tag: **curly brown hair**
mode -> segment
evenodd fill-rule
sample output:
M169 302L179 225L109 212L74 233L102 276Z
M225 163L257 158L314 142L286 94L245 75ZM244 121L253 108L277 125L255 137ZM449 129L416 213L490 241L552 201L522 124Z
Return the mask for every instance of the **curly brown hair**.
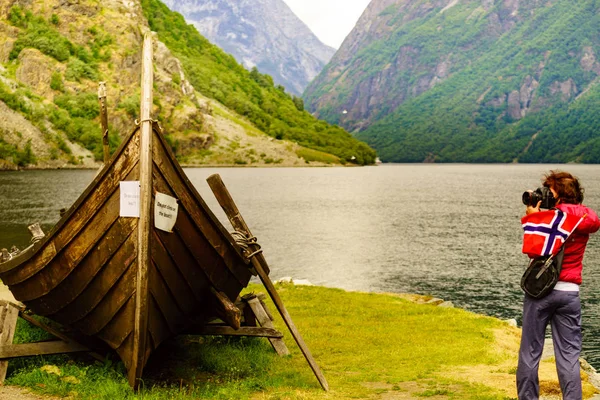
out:
M561 203L580 204L583 202L584 194L584 189L579 183L578 178L567 172L556 170L551 170L550 173L546 174L542 181L544 186L550 188L554 189Z

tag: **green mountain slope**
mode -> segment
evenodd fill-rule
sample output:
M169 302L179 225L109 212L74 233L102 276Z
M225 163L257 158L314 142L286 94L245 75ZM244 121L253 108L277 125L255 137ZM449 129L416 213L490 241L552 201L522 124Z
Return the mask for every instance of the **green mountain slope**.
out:
M357 136L375 147L383 160L405 162L437 161L442 162L600 162L600 121L598 117L600 95L596 83L600 68L596 55L600 50L600 2L593 0L490 1L486 0L436 1L406 1L374 0L336 56L305 93L305 99L310 109L318 109L319 116L358 132Z
M234 58L208 42L193 26L187 24L181 15L172 11L158 0L142 0L142 7L152 30L157 32L159 37L182 62L191 83L202 93L217 100L251 121L260 129L275 138L294 141L305 147L333 154L348 161L355 160L360 164L372 164L375 160L375 152L363 143L356 140L343 129L315 119L305 110L301 99L286 94L282 86L275 86L271 77L260 73L255 69L249 72L236 62Z
M66 3L61 0L37 0L29 1L7 0L0 3L0 135L0 169L29 166L49 168L82 166L97 167L102 151L97 93L99 81L106 81L111 148L115 148L123 136L130 132L139 109L140 54L143 32L155 29L159 31L155 43L155 88L153 116L159 119L178 158L187 165L295 165L341 163L369 164L374 162L376 152L340 128L316 119L303 109L303 102L273 85L272 79L256 70L249 72L187 25L179 14L171 12L160 2L80 0Z

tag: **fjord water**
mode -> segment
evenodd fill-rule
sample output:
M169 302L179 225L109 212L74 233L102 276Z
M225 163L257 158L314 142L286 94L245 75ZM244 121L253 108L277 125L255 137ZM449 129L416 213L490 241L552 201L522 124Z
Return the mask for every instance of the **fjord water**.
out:
M315 284L361 291L429 294L451 301L457 306L476 312L507 319L520 319L522 294L518 283L528 259L520 252L522 234L520 219L524 211L520 196L524 190L538 187L543 173L554 168L566 170L578 176L586 190L584 203L600 211L600 165L529 165L393 164L374 167L352 168L244 168L186 169L187 175L216 215L231 229L205 181L210 174L219 173L229 189L243 216L263 247L273 280L288 276L298 279L306 279ZM58 221L60 209L71 205L94 177L96 171L27 171L0 173L0 248L16 244L23 248L29 243L28 223L40 222L46 232ZM591 237L584 261L584 282L581 289L583 303L584 355L594 365L600 368L600 234Z

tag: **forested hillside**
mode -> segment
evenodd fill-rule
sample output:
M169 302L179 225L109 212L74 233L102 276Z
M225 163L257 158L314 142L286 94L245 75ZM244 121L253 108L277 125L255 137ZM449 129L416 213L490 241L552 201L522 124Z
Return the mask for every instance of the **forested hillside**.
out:
M335 49L322 43L316 36L294 13L284 0L162 0L169 8L182 14L188 23L194 25L201 34L214 44L235 57L238 62L248 69L256 67L263 73L270 75L276 83L284 86L289 93L300 97L308 84L322 69L335 53Z
M160 0L142 0L142 5L150 27L176 56L180 59L192 85L202 93L217 100L238 113L246 117L262 131L277 139L284 139L296 142L303 146L336 155L347 161L354 160L361 164L369 164L375 161L375 152L365 144L355 139L343 129L312 117L304 108L302 99L285 93L284 87L280 85L275 86L272 78L268 75L262 74L255 68L248 72L235 59L207 41L193 26L186 24L184 19L180 14L170 11Z
M304 110L302 100L273 85L272 79L256 70L249 72L205 39L178 14L172 12L160 2L82 0L73 2L58 0L0 1L0 150L0 169L31 166L44 168L97 167L102 148L97 94L99 81L106 81L111 148L114 150L122 138L132 130L139 111L139 92L141 41L144 32L154 28L159 31L155 41L155 91L153 116L159 120L178 158L187 165L296 165L352 162L362 164L373 163L376 153L342 129L314 118Z
M332 61L306 91L304 97L308 107L321 117L357 132L357 136L375 147L384 161L422 162L600 162L600 90L597 86L600 64L597 59L600 49L600 2L593 0L496 0L408 0L374 0Z

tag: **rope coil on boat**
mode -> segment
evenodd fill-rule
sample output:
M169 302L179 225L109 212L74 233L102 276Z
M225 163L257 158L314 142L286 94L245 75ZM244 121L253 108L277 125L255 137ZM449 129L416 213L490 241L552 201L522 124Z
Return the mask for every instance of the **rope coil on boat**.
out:
M235 231L230 233L235 241L242 250L246 258L250 259L256 255L262 253L261 245L257 243L257 238L253 236L249 238L244 232ZM249 246L255 246L256 250L252 252L252 248Z
M149 121L150 122L158 122L158 120L150 118L146 118L141 120L135 119L134 123L138 126L142 124L141 123Z

